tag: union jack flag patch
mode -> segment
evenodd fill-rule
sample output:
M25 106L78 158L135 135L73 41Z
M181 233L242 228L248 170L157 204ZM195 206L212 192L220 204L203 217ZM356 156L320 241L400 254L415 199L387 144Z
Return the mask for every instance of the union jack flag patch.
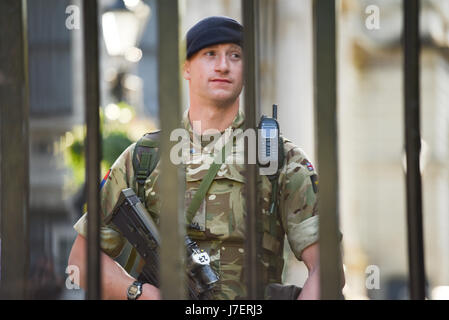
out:
M104 177L100 185L100 190L102 189L108 178L110 174L111 170L110 168Z

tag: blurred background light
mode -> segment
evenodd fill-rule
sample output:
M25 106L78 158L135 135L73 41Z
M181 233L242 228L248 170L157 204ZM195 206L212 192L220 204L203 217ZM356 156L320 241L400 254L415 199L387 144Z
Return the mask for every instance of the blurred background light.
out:
M126 60L127 60L130 62L136 63L140 61L143 55L142 50L136 47L131 47L127 49L124 55Z
M126 108L124 108L120 110L119 122L124 124L128 123L132 120L133 116L133 115L130 109Z
M141 1L139 0L128 0L124 2L121 0L117 0L114 5L106 9L102 16L102 24L103 34L108 54L112 56L124 56L131 48L135 48L140 40L151 13L150 7Z
M436 286L432 291L432 299L435 300L449 300L449 286Z
M112 121L116 120L121 116L121 112L119 107L115 104L111 103L112 104L108 104L105 109L105 115L108 119Z

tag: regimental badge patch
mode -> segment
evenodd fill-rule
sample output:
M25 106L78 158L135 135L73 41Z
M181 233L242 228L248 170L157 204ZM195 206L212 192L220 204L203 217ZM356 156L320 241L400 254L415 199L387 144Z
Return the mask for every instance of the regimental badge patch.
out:
M303 159L301 162L302 165L306 166L309 171L314 171L314 168L311 162L310 163L307 159Z
M309 171L313 171L314 169L313 165L309 162L307 162L306 165Z

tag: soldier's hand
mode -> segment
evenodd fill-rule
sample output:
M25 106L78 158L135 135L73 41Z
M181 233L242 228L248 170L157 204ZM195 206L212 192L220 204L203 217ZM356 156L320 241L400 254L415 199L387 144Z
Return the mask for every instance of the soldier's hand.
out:
M144 283L142 287L142 293L140 297L136 300L161 300L160 290L156 287L150 284L146 283Z

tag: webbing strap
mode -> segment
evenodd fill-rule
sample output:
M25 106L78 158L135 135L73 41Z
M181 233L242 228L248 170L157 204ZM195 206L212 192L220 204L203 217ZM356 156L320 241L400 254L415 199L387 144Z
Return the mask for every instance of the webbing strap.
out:
M264 223L264 230L263 245L265 245L268 250L274 252L272 253L278 254L280 249L282 246L282 241L279 237L278 229L277 224L279 218L278 215L278 201L279 179L279 168L276 174L270 176L267 178L271 181L272 188L269 211L267 216L264 217L267 219L267 224ZM281 156L280 161L282 165L284 161L284 147L283 140L280 136L279 141L279 153ZM270 267L274 270L276 269L276 265L273 265L273 261L271 259L269 262Z
M137 142L136 148L143 148L143 150L148 150L141 153L140 157L140 161L138 161L138 166L135 170L135 174L137 185L137 194L140 199L142 203L145 203L145 191L144 186L147 178L155 168L159 160L159 153L155 150L160 145L158 141L151 140L147 140L142 138ZM137 152L135 152L135 157L137 156ZM135 163L133 159L133 164Z
M212 163L206 175L204 176L199 188L194 195L190 204L187 210L186 217L187 223L190 224L195 214L199 208L202 202L205 197L208 190L215 176L219 170L221 166L221 164Z
M133 159L133 164L135 172L135 176L137 184L137 195L140 199L143 204L145 204L145 190L144 186L147 178L154 170L159 160L159 154L156 150L159 146L159 141L146 139L144 135L137 143L134 150ZM140 260L136 250L134 247L132 247L125 266L124 269L129 273L130 273L137 260L138 262ZM139 153L138 150L146 150L140 153L140 160L136 159Z
M144 202L145 195L144 188L144 184L149 172L150 163L151 163L152 154L148 152L143 152L141 155L139 166L136 173L136 178L138 185L138 196L142 202L143 204Z
M198 210L210 187L212 183L214 178L218 172L221 166L225 161L227 154L231 148L227 147L233 142L233 138L224 145L221 151L214 160L205 176L203 178L197 191L196 191L188 208L187 207L186 218L187 224L190 225L194 216ZM221 155L222 161L219 161Z
M276 236L276 232L277 212L277 202L278 184L278 180L277 176L271 181L272 185L271 202L269 213L270 217L269 216L270 224L270 233L271 235Z
M146 147L153 148L158 148L159 146L159 141L149 140L141 139L143 140L139 141L139 145Z
M279 168L275 175L270 176L269 179L272 185L272 190L270 202L269 213L269 233L275 238L277 234L277 228L276 224L278 219L278 204L279 174ZM284 161L284 140L280 135L279 140L279 147L278 151L281 156L280 159L280 164L282 165Z

